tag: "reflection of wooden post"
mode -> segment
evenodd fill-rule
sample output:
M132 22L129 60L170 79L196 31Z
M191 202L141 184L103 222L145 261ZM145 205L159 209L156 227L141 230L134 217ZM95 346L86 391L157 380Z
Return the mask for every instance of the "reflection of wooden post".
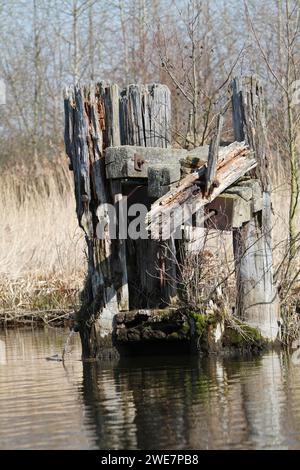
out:
M235 79L232 86L233 90L232 102L235 139L239 141L245 140L254 151L258 165L252 172L252 176L258 178L261 184L263 193L263 204L262 211L254 212L253 218L239 229L234 231L234 250L236 261L236 266L238 293L237 305L238 309L238 315L249 324L259 329L264 337L274 341L278 333L279 305L276 286L274 285L273 276L272 238L271 227L271 199L270 195L271 183L268 171L268 147L266 135L264 102L261 88L254 78L248 78L241 81Z

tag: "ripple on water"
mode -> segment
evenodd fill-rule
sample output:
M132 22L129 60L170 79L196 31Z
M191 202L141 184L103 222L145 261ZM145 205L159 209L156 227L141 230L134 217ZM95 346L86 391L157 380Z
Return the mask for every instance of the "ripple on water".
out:
M119 362L88 364L80 363L80 347L78 335L71 338L73 350L67 357L65 369L61 362L45 361L47 356L61 353L69 331L52 330L20 330L0 332L1 347L0 354L0 449L83 449L87 448L134 449L179 449L300 448L300 369L284 354L270 354L250 359L201 359L188 357L123 359Z

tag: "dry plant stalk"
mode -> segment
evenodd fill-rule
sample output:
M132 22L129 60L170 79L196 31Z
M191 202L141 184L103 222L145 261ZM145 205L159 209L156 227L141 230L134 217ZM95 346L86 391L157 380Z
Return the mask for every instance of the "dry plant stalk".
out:
M188 252L186 243L180 243L175 254L167 243L165 245L165 257L176 264L176 275L174 278L174 269L170 274L166 269L162 274L160 265L156 265L159 273L159 277L162 278L173 287L177 286L178 300L179 306L192 312L206 313L212 310L217 311L224 316L230 315L234 309L236 294L235 269L235 263L232 250L231 239L232 235L230 231L220 231L215 228L203 229L202 240L198 243L202 247L197 251Z
M294 340L299 339L300 335L300 277L299 248L300 233L294 241L294 255L290 257L290 246L286 244L286 252L282 257L282 259L277 268L276 277L278 283L281 309L281 340L286 346L290 346Z
M83 282L85 264L83 239L76 220L72 178L68 172L66 158L61 156L53 162L44 159L28 164L22 164L1 173L1 190L0 209L4 223L0 224L0 323L4 321L17 321L23 316L40 318L42 315L47 322L46 315L57 316L73 309Z

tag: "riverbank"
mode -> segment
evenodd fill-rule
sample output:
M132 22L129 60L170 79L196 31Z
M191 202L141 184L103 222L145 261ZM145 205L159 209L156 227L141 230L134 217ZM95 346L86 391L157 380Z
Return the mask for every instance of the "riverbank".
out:
M49 326L60 327L64 327L68 326L71 322L74 314L74 310L69 308L64 309L60 308L56 309L57 310L52 309L38 310L29 311L22 309L17 309L15 308L11 310L5 310L5 309L0 312L0 328L12 328L30 326L38 327Z

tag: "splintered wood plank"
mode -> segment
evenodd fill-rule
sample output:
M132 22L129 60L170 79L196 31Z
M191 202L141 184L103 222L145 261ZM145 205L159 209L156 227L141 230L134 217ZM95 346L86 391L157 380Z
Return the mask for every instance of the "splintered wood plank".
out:
M209 195L204 195L200 188L195 183L199 182L199 173L195 172L187 176L174 188L154 203L148 213L146 222L148 230L150 230L152 238L159 239L163 229L161 221L161 216L171 217L172 221L172 229L175 230L179 225L183 223L194 213L202 207L212 201L227 188L247 172L256 166L256 161L253 157L247 145L243 142L241 143L235 142L220 151L216 172L216 179L220 182L218 186L213 188ZM188 210L183 210L185 205Z
M155 208L158 206L169 204L173 201L178 200L184 199L186 195L184 191L192 186L195 182L199 180L199 176L204 175L205 171L205 167L203 166L196 171L190 174L185 177L171 190L165 195L154 203L151 210L151 214L155 214ZM248 155L249 151L248 147L246 146L244 142L235 142L226 147L220 149L219 153L217 169L220 170L225 163L229 163L229 161L233 160L239 155L244 153Z

